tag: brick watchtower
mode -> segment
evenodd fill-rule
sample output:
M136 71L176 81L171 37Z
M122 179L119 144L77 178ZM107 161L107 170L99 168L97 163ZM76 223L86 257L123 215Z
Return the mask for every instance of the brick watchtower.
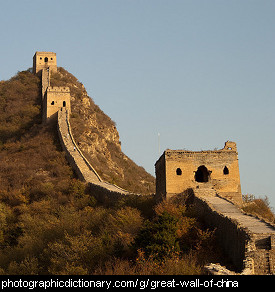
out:
M36 74L42 70L43 69L48 69L53 72L56 72L57 70L56 53L50 52L36 52L33 58L33 73Z
M156 163L155 165L156 177L156 194L159 200L164 199L168 199L176 194L181 193L188 189L208 189L206 188L214 189L219 195L232 201L236 204L241 205L242 201L240 178L239 171L237 147L235 142L227 141L223 149L217 150L198 151L176 150L166 150Z
M33 58L33 73L41 75L42 91L41 95L42 99L42 119L44 123L57 118L57 114L59 110L67 110L70 115L70 87L54 87L50 86L51 73L57 72L56 53L50 52L36 52Z

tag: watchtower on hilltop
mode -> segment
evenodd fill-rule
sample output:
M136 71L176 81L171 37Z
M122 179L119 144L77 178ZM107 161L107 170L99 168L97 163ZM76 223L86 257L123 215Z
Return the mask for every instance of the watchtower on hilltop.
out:
M70 113L70 87L54 87L50 86L50 78L51 72L57 72L56 53L50 52L36 52L33 58L33 74L41 74L42 91L41 95L42 99L42 119L44 123L57 118L57 114L59 110L67 110L68 113Z
M56 53L50 52L36 52L33 58L33 73L36 74L43 69L48 69L53 72L56 72L57 70Z
M213 189L221 196L230 200L239 205L242 203L241 187L240 180L237 148L235 142L227 141L223 149L217 150L198 151L176 150L166 150L155 164L156 180L156 194L158 199L169 199L175 195L183 192L188 189Z
M70 88L68 87L53 87L49 86L46 90L45 96L43 102L43 122L46 122L54 118L57 118L57 114L59 110L63 110L63 108L67 110L70 115Z

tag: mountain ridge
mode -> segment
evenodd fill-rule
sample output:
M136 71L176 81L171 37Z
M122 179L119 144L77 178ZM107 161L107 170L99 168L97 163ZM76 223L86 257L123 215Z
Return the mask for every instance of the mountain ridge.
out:
M144 168L137 165L127 156L121 151L121 144L115 122L101 110L87 94L85 87L71 74L63 68L59 67L56 73L51 74L51 86L69 86L71 93L71 113L70 122L73 135L80 149L91 164L103 180L119 186L132 192L146 194L150 194L154 192L155 184L154 178L146 172Z
M137 165L121 151L119 135L114 122L100 109L88 95L83 84L78 81L77 78L64 69L60 67L56 73L52 74L51 79L51 86L69 86L71 91L72 112L70 121L73 135L79 147L89 161L104 180L117 185L132 192L144 194L150 194L154 192L154 178L141 167ZM56 126L52 125L41 125L41 82L39 78L31 73L29 69L18 73L17 75L6 81L2 81L0 85L0 111L1 115L0 120L0 151L9 148L9 144L14 143L19 147L21 152L24 153L27 144L32 143L36 140L35 135L39 135L46 132L52 132L54 138L52 142L59 152L61 149L56 132ZM34 140L25 141L27 136L32 136ZM36 172L38 171L35 167L32 171ZM65 165L64 161L59 165ZM26 184L22 180L21 185ZM42 151L37 151L42 155ZM29 162L33 159L30 157ZM31 167L27 172L30 172Z

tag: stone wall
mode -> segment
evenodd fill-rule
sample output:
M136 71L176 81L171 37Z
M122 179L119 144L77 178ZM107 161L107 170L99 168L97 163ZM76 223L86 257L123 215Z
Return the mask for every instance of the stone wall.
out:
M47 89L50 85L50 71L46 69L42 69L41 73L42 89L42 103L43 103L45 95Z
M236 272L244 274L254 274L258 275L275 274L275 226L258 218L248 215L243 212L236 206L230 202L210 192L206 195L201 193L207 193L207 189L199 192L195 191L193 198L193 204L196 215L205 221L206 225L212 228L216 229L216 235L218 240L226 255L232 262Z
M159 202L167 198L166 187L166 171L165 156L164 154L159 158L158 163L155 164L156 182L156 194L157 194L156 198Z
M62 147L66 154L67 159L79 178L84 181L93 182L100 182L102 181L100 177L95 170L87 160L78 147L76 142L75 142L71 132L68 113L67 110L62 108L62 109L58 111L58 119L57 128L60 140Z
M87 182L89 186L91 193L100 201L110 201L115 202L119 197L123 197L126 195L135 195L123 189L118 186L103 181L91 164L90 164L81 151L78 147L72 135L69 119L69 114L66 109L62 109L58 111L58 132L60 140L62 147L66 154L67 159L75 172L80 179Z
M217 238L225 253L232 262L235 267L236 271L240 272L244 269L244 265L245 255L247 247L247 243L250 239L250 234L245 229L238 225L238 222L230 219L222 214L211 208L209 204L202 198L195 196L194 199L194 204L196 212L196 215L205 221L206 225L216 230L216 234Z
M119 201L122 199L134 199L132 198L141 196L140 194L136 194L128 192L122 189L121 188L105 182L101 183L102 184L89 183L89 190L92 195L101 203L102 203L106 206L113 206Z

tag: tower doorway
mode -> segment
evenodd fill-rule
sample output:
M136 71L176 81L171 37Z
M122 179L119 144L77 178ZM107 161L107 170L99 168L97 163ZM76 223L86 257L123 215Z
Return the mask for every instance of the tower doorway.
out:
M204 183L209 181L210 172L208 170L203 164L201 167L200 165L195 173L195 181L198 182L204 182Z

